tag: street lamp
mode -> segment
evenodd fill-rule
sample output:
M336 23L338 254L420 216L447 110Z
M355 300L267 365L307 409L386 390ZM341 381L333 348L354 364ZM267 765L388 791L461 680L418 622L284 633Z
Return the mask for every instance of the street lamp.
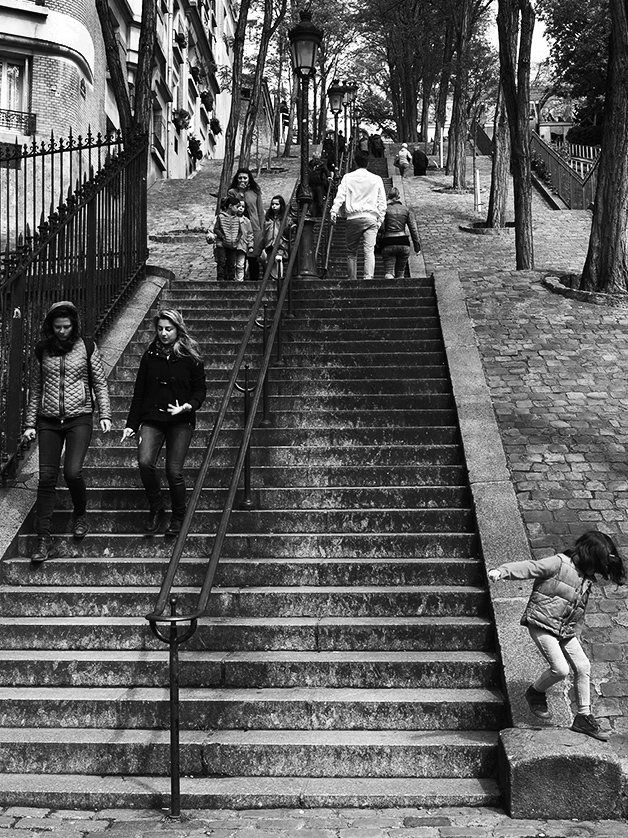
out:
M305 214L312 198L308 183L309 131L308 93L309 81L316 71L315 65L319 48L322 42L323 30L312 23L312 15L308 8L300 11L300 21L288 33L294 74L299 78L301 89L301 129L300 133L301 151L300 183L297 198L301 215ZM299 275L317 275L316 267L314 263L313 234L313 219L310 223L305 223L299 253Z
M343 100L345 92L345 88L339 84L338 80L333 80L332 84L328 89L327 94L328 96L330 109L334 117L334 159L336 168L339 164L338 145L338 120L343 104Z
M354 142L356 138L353 123L353 104L355 100L357 92L357 85L354 83L345 83L343 103L345 107L345 131L348 138L353 136ZM347 115L349 122L349 126L347 129Z

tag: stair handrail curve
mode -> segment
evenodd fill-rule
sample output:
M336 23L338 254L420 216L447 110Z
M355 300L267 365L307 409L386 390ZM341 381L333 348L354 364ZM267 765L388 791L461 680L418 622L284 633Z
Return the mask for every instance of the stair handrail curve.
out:
M179 534L176 539L165 575L153 609L146 617L155 633L156 623L168 623L195 622L204 612L211 589L212 575L209 590L205 581L199 596L198 606L194 612L178 616L165 614L166 606L171 603L170 597L175 577L194 515L196 511L205 480L223 425L249 343L269 281L271 272L291 211L292 199L287 205L283 215L278 236L269 257L260 287L249 316L237 354L234 360L229 378L225 386L208 445L196 477ZM287 293L303 227L303 216L298 227L275 310L275 315L267 343L268 357L272 351L272 344L277 331L276 322ZM231 497L231 507L227 510L228 496L216 535L207 573L209 573L217 545L221 549L233 502ZM257 388L260 392L266 370L260 370ZM259 400L258 396L250 415L254 418ZM227 520L223 532L223 520ZM239 481L241 469L237 476ZM158 634L159 639L165 639Z

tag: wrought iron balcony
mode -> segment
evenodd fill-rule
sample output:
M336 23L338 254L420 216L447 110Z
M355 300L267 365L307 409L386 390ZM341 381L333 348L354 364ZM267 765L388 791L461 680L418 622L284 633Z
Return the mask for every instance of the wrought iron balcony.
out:
M30 136L36 133L36 114L6 109L0 109L0 129L7 129L18 132L24 135Z

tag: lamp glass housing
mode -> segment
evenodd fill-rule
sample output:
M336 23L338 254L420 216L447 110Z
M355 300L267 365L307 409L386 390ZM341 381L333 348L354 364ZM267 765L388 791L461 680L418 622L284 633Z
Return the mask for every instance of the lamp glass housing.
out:
M318 50L322 42L323 31L312 22L310 10L302 10L300 13L301 21L288 32L290 44L293 69L296 74L302 77L309 78L315 74L316 63Z
M334 82L328 89L327 94L328 96L330 109L335 115L340 113L342 109L344 94L345 96L345 88Z

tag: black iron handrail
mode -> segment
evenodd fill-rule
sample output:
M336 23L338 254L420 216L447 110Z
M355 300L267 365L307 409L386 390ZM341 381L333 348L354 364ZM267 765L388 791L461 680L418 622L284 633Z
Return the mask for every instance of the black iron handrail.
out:
M210 465L234 390L239 387L237 381L253 330L260 325L257 319L283 235L288 223L292 200L285 209L277 239L270 254L260 287L244 330L243 337L224 391L206 451L199 469L186 511L154 609L146 617L155 636L169 645L170 661L171 766L171 816L178 817L180 812L178 685L178 648L195 633L199 620L206 612L243 469L250 454L250 442L258 406L267 385L267 376L275 338L279 338L284 304L290 291L293 270L304 226L307 206L302 211L283 280L280 284L273 320L264 338L263 351L256 384L251 394L245 381L247 412L242 438L227 494L195 609L188 614L176 615L176 598L172 594L174 580ZM165 627L165 634L159 629Z

